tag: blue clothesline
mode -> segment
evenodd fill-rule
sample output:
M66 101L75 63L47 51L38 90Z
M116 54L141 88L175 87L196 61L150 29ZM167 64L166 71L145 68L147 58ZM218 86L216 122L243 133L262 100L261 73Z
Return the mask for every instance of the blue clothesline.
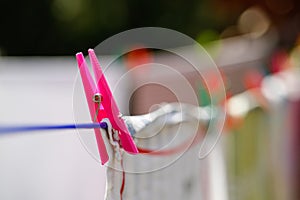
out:
M104 122L100 122L102 123L90 123L76 124L72 124L52 125L29 125L9 126L4 126L0 125L0 135L3 135L17 133L25 132L40 131L58 130L71 129L87 129L102 128L106 128L107 126L108 125Z

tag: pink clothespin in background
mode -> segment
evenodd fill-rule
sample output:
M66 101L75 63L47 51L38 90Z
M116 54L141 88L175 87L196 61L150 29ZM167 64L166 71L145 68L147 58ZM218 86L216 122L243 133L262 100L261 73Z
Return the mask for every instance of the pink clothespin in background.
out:
M137 154L138 150L132 138L124 121L120 116L120 113L114 98L102 71L98 60L93 49L88 50L90 60L91 62L96 80L96 86L88 69L88 67L84 57L81 52L76 54L76 57L80 71L81 76L89 108L91 117L93 121L100 123L104 118L108 118L113 128L118 131L121 145L127 153ZM103 139L101 135L100 129L94 129L99 152L102 164L105 164L109 159L109 158Z

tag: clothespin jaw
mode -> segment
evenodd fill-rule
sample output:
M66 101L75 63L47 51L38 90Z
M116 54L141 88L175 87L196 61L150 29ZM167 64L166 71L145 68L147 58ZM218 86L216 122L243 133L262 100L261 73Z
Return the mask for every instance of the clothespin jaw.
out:
M128 152L134 154L138 153L137 148L132 138L124 121L120 116L120 112L109 88L108 84L102 71L98 60L93 50L89 48L89 55L92 65L94 73L96 79L97 87L88 69L87 64L82 53L81 52L76 54L76 57L80 71L81 76L90 112L91 117L94 122L100 123L104 118L108 118L111 123L113 128L119 132L119 136L122 148ZM94 129L98 147L99 152L101 159L102 164L105 164L108 160L108 154L102 137L99 129Z

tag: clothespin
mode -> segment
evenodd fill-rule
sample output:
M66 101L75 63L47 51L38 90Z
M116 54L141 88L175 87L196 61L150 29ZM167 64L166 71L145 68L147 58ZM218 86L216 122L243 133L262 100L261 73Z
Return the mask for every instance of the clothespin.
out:
M76 54L76 57L80 71L81 77L83 83L86 96L92 120L99 123L105 118L109 120L114 130L118 131L121 144L120 144L127 153L137 154L138 152L137 148L132 138L124 121L121 117L120 113L114 98L103 73L100 66L99 62L95 54L93 49L89 49L88 51L94 73L96 80L96 86L88 69L87 64L82 53L81 52ZM100 130L96 128L94 129L99 152L102 164L105 164L109 159L109 158Z

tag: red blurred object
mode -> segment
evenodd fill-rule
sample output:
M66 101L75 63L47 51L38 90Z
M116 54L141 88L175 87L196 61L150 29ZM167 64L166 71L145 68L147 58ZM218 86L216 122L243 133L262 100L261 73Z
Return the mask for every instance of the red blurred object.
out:
M151 63L152 61L152 56L149 50L145 48L139 48L137 49L132 51L127 54L125 62L127 68L130 69L137 67L144 64Z
M285 69L289 66L289 57L288 53L282 50L283 51L279 51L274 54L271 59L271 65L270 69L271 73L277 73Z
M246 89L248 89L257 88L261 86L261 83L263 79L263 75L257 70L251 70L247 72L244 78L244 85Z

